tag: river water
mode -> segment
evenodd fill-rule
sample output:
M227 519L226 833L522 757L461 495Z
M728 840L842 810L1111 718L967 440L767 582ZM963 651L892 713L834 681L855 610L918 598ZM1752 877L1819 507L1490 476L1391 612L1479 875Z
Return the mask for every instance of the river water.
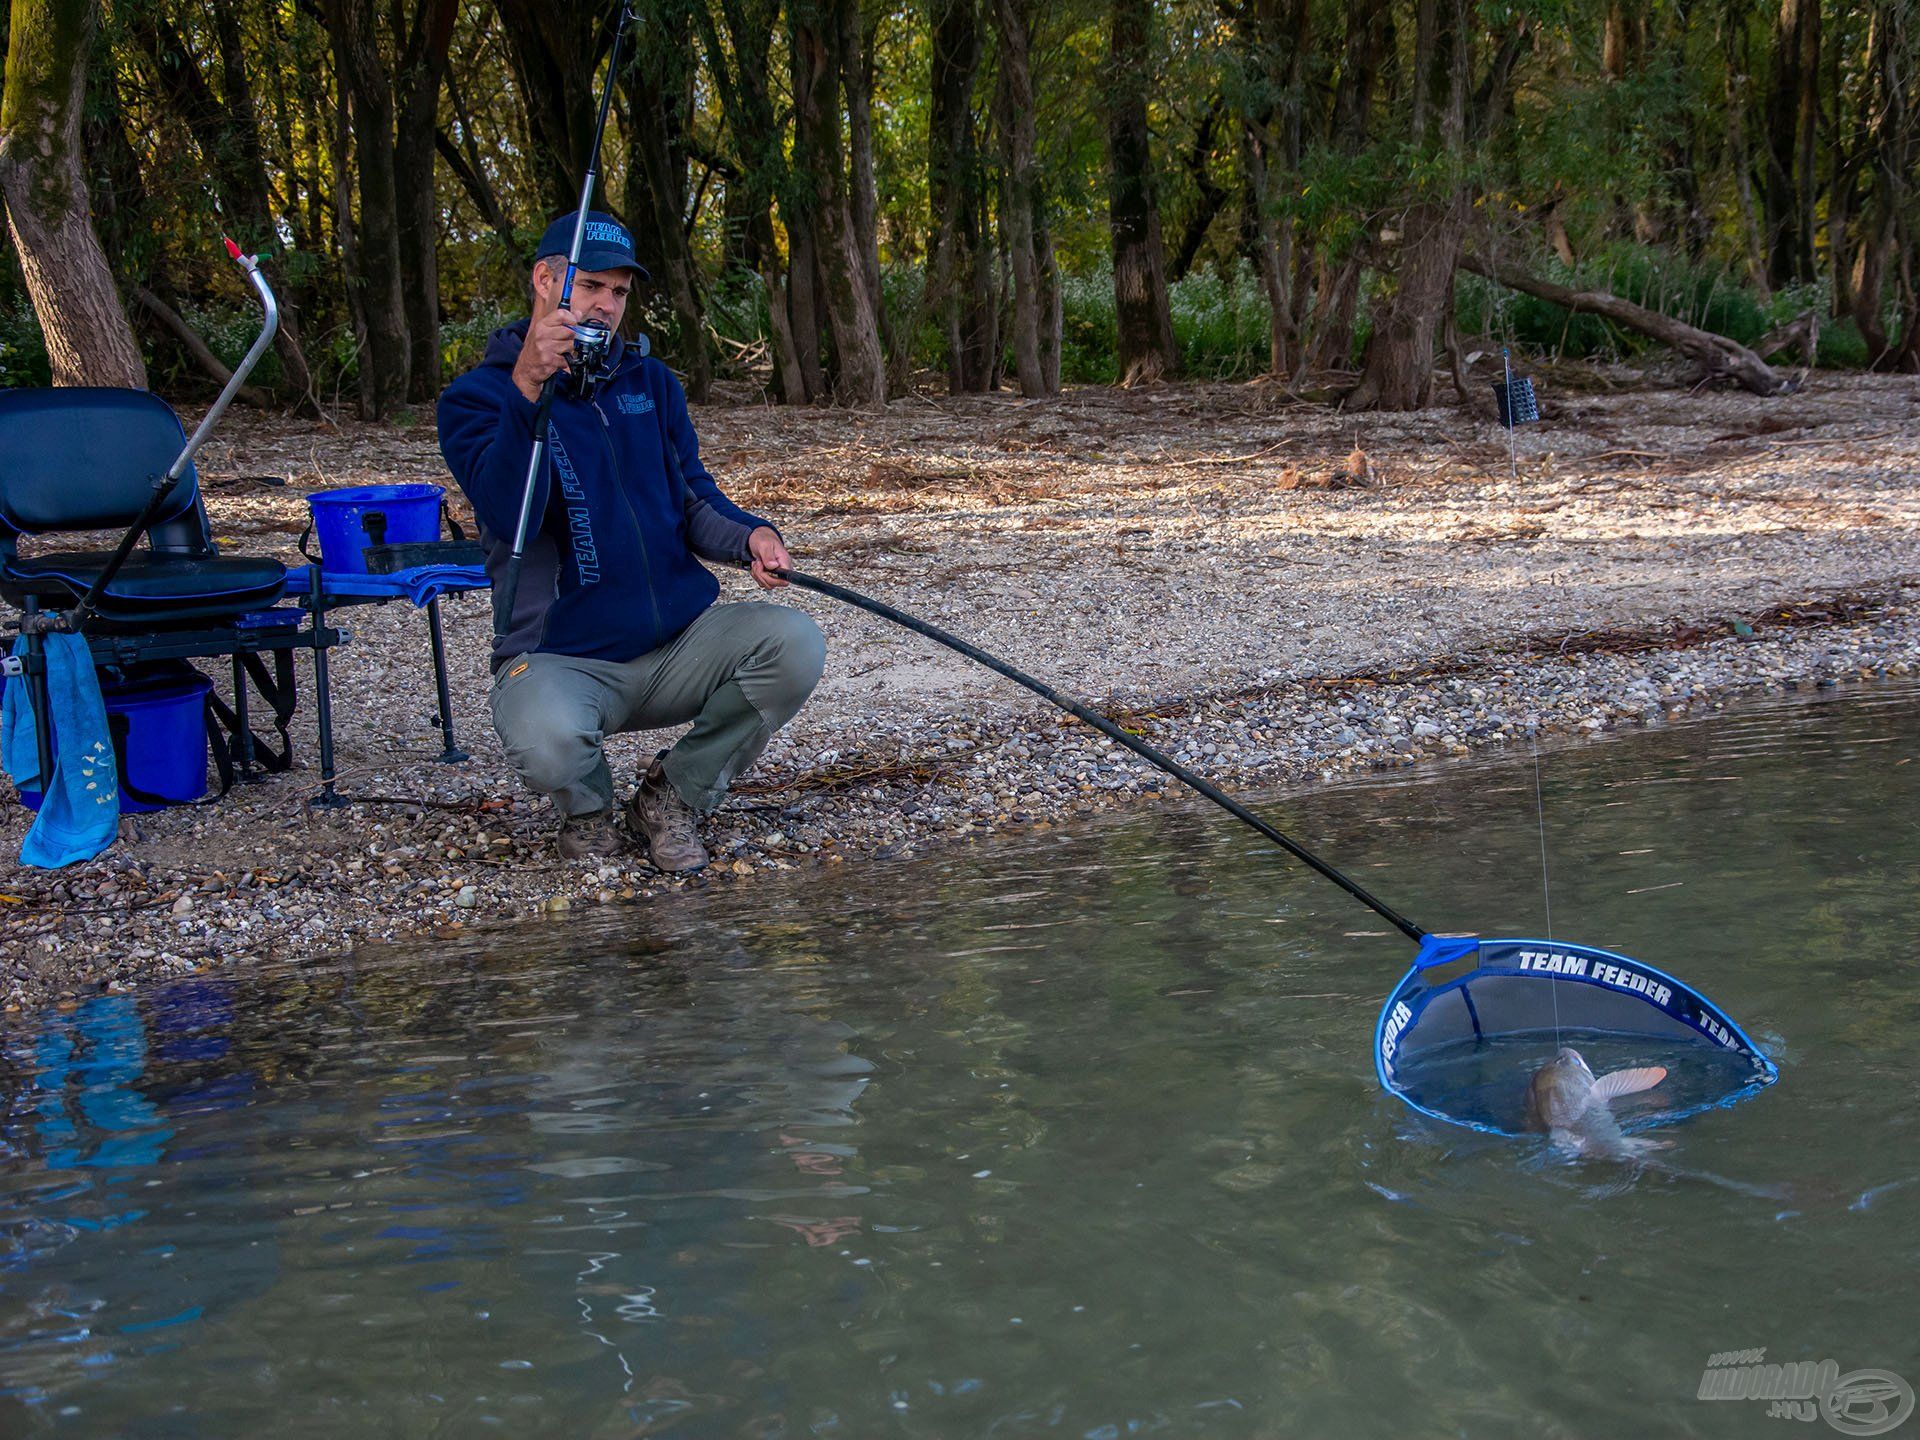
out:
M928 860L859 866L300 968L268 968L99 997L16 1025L0 1060L0 1434L119 1436L1228 1436L1793 1434L1762 1402L1696 1399L1710 1355L1752 1349L1920 1380L1920 1000L1913 939L1920 842L1920 690L1891 688L1770 706L1546 754L1539 806L1525 753L1268 799L1261 809L1429 929L1524 935L1554 934L1638 956L1714 997L1781 1066L1777 1086L1672 1127L1660 1168L1582 1161L1426 1119L1379 1091L1371 1061L1374 1017L1412 950L1367 911L1221 816L1185 805L1066 827Z

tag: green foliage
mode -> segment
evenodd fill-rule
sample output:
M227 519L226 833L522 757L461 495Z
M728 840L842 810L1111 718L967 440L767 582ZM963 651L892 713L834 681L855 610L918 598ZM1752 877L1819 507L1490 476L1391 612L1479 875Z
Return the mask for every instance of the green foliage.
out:
M496 304L477 310L463 319L445 322L441 325L440 338L443 373L448 378L462 373L480 362L488 339L493 331L524 317L524 309L514 309Z
M44 386L51 384L51 371L39 322L31 306L22 294L15 303L0 309L0 388Z
M1062 275L1061 282L1063 323L1062 328L1061 371L1064 382L1112 384L1118 378L1116 301L1110 260L1078 275Z
M1850 317L1836 323L1823 327L1819 335L1815 362L1820 368L1841 369L1866 369L1869 360L1867 344L1857 325Z
M1169 286L1170 311L1183 374L1193 379L1224 379L1250 377L1266 371L1270 352L1269 311L1263 287L1244 257L1225 275L1212 266L1199 267ZM1111 383L1117 378L1115 298L1111 265L1103 263L1080 275L1063 277L1062 378L1079 383Z
M1420 5L1394 0L1372 9L1320 0L1296 7L1153 0L1148 105L1160 215L1170 241L1209 213L1200 264L1169 292L1181 366L1192 377L1240 377L1264 370L1268 353L1266 298L1248 259L1248 134L1262 134L1272 172L1265 203L1290 245L1313 324L1344 313L1329 285L1367 264L1349 332L1322 337L1360 357L1378 301L1394 287L1395 250L1375 244L1423 201L1468 205L1468 244L1534 256L1555 244L1584 257L1574 272L1544 268L1745 342L1832 296L1825 282L1761 295L1746 282L1749 252L1778 202L1749 184L1765 168L1777 6L1621 5L1593 0L1479 0L1467 10L1468 143L1448 152L1439 139L1433 71L1424 126L1413 125ZM141 17L165 13L216 103L233 85L222 37L237 41L274 210L271 273L284 298L300 301L301 338L324 403L353 390L358 378L342 221L368 231L350 145L340 149L332 121L344 102L319 11L284 0L224 0L221 8L130 0L101 9L86 117L95 214L123 289L147 283L174 298L224 361L235 362L257 331L253 302L217 253L219 169L143 42ZM783 0L723 10L710 0L666 0L651 11L636 53L676 96L675 130L687 142L688 234L722 369L766 365L767 294L743 259L782 264L793 205L755 211L767 192L791 202L819 182L793 132L792 62ZM450 374L477 361L488 332L525 303L518 263L555 204L539 133L547 95L532 104L496 6L459 6L439 123L467 154L524 247L501 244L475 196L443 159L434 178L443 359ZM1109 0L1056 0L1032 7L1039 184L1054 256L1064 275L1063 376L1092 384L1115 379L1107 121L1113 87ZM927 173L934 12L921 3L863 6L872 34L872 113L879 255L890 335L916 315L934 228ZM1879 195L1865 140L1885 98L1868 39L1882 5L1823 8L1820 100L1835 146L1817 156L1807 205L1827 217L1842 158L1855 191L1838 242L1822 219L1822 264L1862 239ZM1644 338L1462 274L1455 292L1462 329L1576 357L1634 356L1652 348ZM1002 241L998 42L985 7L971 101L985 199L976 220L988 245ZM769 128L730 114L713 58L736 63L733 23L766 19ZM0 265L0 382L43 383L45 351L12 260ZM203 395L211 383L172 340L136 316L155 385ZM631 93L622 95L603 157L601 204L632 198ZM637 318L665 357L686 357L695 342L657 291ZM1824 324L1819 363L1861 365L1866 344L1852 323ZM908 342L915 369L944 370L944 326L933 316ZM50 25L15 43L15 66L41 59ZM20 14L79 15L71 0L31 0ZM270 356L257 380L276 385L280 362ZM1380 28L1369 38L1352 30L1369 13ZM1652 249L1626 238L1650 233L1668 242Z
M1270 357L1270 310L1264 289L1249 262L1241 256L1226 275L1213 267L1197 268L1170 286L1171 315L1183 373L1195 379L1248 379L1267 370Z

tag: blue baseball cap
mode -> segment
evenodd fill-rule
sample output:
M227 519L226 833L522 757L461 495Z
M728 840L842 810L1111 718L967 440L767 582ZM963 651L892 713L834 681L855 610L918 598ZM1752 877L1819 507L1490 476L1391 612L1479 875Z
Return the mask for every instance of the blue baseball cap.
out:
M641 279L650 279L649 274L635 257L632 236L625 226L604 211L588 211L577 268L584 271L604 271L624 268L636 272ZM552 221L542 236L534 258L538 261L553 256L566 257L571 247L577 212L569 212Z

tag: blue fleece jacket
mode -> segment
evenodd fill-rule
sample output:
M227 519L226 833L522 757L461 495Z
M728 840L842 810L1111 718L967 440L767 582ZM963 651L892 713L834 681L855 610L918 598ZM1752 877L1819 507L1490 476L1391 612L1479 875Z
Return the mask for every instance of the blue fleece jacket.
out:
M695 556L723 563L748 561L747 536L766 522L729 502L701 462L683 390L668 368L639 346L616 344L591 402L559 393L550 412L546 459L534 496L535 535L530 537L511 623L495 643L493 665L532 650L612 661L629 661L673 640L718 597L719 583ZM510 378L528 323L523 321L492 334L481 365L456 379L440 397L437 414L440 448L452 475L475 509L497 605L526 481L537 406L523 397Z

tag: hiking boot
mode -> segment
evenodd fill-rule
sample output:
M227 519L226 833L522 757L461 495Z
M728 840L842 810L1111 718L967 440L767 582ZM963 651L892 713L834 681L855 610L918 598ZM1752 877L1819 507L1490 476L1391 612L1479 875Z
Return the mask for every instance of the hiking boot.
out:
M615 856L628 849L628 840L609 808L589 813L563 817L557 836L557 848L563 857L570 860Z
M661 756L656 756L642 777L625 810L629 830L645 846L655 867L667 873L690 873L704 868L710 861L709 853L696 834L698 813L682 799L665 776Z

